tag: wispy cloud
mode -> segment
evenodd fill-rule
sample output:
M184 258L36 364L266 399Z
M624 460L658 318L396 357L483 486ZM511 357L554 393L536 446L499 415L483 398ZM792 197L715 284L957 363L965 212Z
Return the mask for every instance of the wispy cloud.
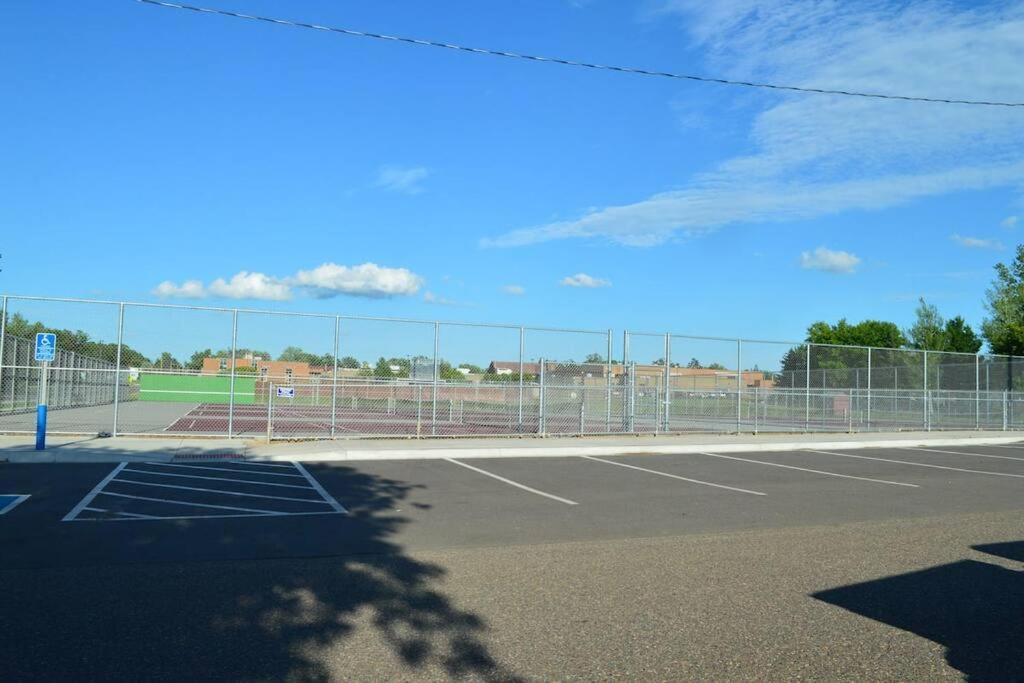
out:
M382 167L379 171L375 185L383 189L408 194L417 194L423 191L422 182L431 174L428 168L418 166L409 167L389 165Z
M860 258L853 254L845 251L836 251L820 246L814 250L801 252L800 263L801 268L839 274L852 274L861 262Z
M501 291L507 294L515 296L520 296L524 295L526 290L523 286L515 284L509 284L511 285L506 285L501 288Z
M577 273L577 274L565 277L559 282L563 286L582 288L592 288L611 287L611 282L605 279L594 277L584 273Z
M966 248L981 249L994 249L999 250L1005 248L998 240L966 236L962 236L958 234L953 234L949 238L959 245Z
M879 209L953 192L1024 184L1024 131L1018 111L992 108L900 103L857 98L743 93L736 97L761 105L749 128L750 153L728 159L687 180L680 189L656 194L636 202L600 208L573 219L519 229L482 241L483 246L508 247L572 238L600 239L626 245L651 246L679 235L696 235L733 224L804 219L856 209ZM661 5L661 18L685 17L691 45L709 56L707 67L729 77L777 81L810 87L834 86L876 92L956 95L973 98L1024 100L1024 82L1015 76L1024 57L1024 6L1019 4L885 3L837 3L831 0L750 0L714 4L701 0L672 0Z
M1013 229L1018 225L1019 221L1019 217L1015 215L1012 215L1007 217L1001 222L1001 226L1007 229Z
M379 298L415 295L423 285L423 278L404 268L388 268L369 263L353 266L343 266L333 263L326 263L310 270L300 270L293 276L277 277L258 272L242 271L228 279L218 278L206 285L198 280L188 280L179 285L169 280L160 283L152 292L163 298L189 298L194 299L210 297L279 301L291 299L297 290L317 298L327 298L339 295Z

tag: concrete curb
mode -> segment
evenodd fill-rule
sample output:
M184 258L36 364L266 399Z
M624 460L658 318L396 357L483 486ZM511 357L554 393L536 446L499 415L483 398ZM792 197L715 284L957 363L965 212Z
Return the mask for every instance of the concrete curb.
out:
M705 452L720 453L788 451L808 449L823 450L978 445L1001 445L1021 442L1021 435L1009 437L887 439L883 440L808 441L774 442L768 443L688 444L637 446L546 446L507 448L497 447L475 448L453 448L349 449L323 452L312 454L251 455L248 460L319 462L399 460L421 460L455 458L510 458L598 456L657 454L667 455Z

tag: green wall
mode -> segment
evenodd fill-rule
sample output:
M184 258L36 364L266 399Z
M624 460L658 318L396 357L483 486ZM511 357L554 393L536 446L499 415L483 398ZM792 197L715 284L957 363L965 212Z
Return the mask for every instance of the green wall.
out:
M141 373L139 379L139 400L148 401L228 404L230 395L230 377L219 375L200 376L190 375L174 375ZM255 404L255 387L256 379L252 377L240 377L236 375L234 404Z

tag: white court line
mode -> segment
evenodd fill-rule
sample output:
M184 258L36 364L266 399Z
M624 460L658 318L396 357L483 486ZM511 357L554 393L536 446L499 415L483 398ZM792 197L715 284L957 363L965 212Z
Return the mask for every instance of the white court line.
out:
M146 470L134 469L125 469L124 472L128 472L139 473L152 476L174 477L218 481L244 483L262 486L268 486L289 488L305 490L309 490L311 486L288 484L284 484L273 482L264 482L251 480L222 477L213 477L197 475L180 474L175 472L155 472Z
M1023 474L1013 474L969 469L907 461L866 456L840 453L809 449L805 449L803 452L817 453L843 457L872 460L900 464L930 468L988 475L1018 478L1024 478Z
M3 494L6 495L14 495L15 499L10 503L7 504L4 508L0 509L0 515L6 514L8 512L30 497L31 494Z
M257 518L267 516L304 516L345 514L334 511L321 511L317 512L297 512L273 514L223 514L201 515L157 516L120 517L116 518L78 518L72 521L85 522L143 521L154 520L154 521L171 520L208 519L243 518Z
M64 521L73 521L78 514L86 507L88 506L105 485L117 475L128 463L123 462L118 465L102 480L61 520Z
M329 504L325 501L312 499L306 499L237 492L233 491L184 486L168 484L161 484L150 482L144 482L115 478L109 483L122 483L180 490L206 492L215 494L276 500L299 502L317 504Z
M324 502L330 505L337 512L346 514L347 510L323 488L317 480L311 476L307 470L299 462L293 462L294 467L302 474L314 489L324 498Z
M592 456L579 456L582 458L641 471L653 474L702 485L755 495L763 496L768 494L760 492L714 483L684 477L660 471L627 464Z
M970 452L961 452L935 449L919 447L910 448L908 447L896 447L896 450L922 451L946 454L969 456L1007 460L1024 461L1024 458L1008 456L1004 456L988 454L982 454Z
M569 505L576 505L579 503L564 498L535 489L495 474L454 459L448 458L444 458L444 460L498 480L510 485L547 498Z
M103 491L102 495L112 496L122 498L141 500L153 502L172 504L204 508L230 510L252 513L256 515L271 516L280 516L290 514L281 512L219 505L196 503L131 495Z
M238 473L240 470L233 468L225 468L205 466L176 464L175 463L153 462L145 462L146 465L165 467L173 467L189 469L195 469ZM272 472L260 472L258 476L273 476L299 478L304 478L300 474L287 474Z
M800 467L778 463L762 461L719 454L702 452L698 454L707 456L770 466L803 471L836 477L852 479L884 484L894 485L908 487L919 487L917 484L905 483L851 475Z
M147 515L117 511L109 511L109 510L92 507L87 507L82 510L87 511L105 514L116 514L128 517L142 519L158 519L160 518Z

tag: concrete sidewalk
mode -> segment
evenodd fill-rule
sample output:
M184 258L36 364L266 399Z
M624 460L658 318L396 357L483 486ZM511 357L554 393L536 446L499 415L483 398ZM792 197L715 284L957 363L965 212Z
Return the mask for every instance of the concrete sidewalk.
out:
M602 456L638 454L670 454L706 451L719 453L794 450L803 448L836 449L885 448L917 446L932 447L966 445L1007 444L1024 441L1024 434L998 431L939 432L770 434L639 436L567 437L553 438L394 439L284 442L269 444L264 442L226 439L210 440L169 438L80 438L50 439L46 451L36 452L32 437L0 437L0 461L20 463L77 462L165 461L177 459L208 459L244 457L263 460L336 461L459 458Z

